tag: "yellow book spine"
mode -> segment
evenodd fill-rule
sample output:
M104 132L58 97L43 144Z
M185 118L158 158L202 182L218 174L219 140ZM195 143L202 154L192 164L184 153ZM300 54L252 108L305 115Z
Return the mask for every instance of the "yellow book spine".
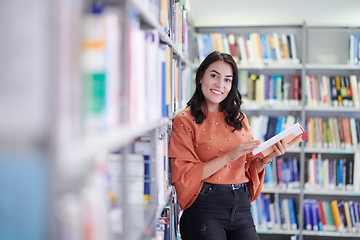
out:
M338 204L337 200L332 200L330 204L335 226L338 232L343 232L344 227L341 220L340 216L339 207L338 209Z

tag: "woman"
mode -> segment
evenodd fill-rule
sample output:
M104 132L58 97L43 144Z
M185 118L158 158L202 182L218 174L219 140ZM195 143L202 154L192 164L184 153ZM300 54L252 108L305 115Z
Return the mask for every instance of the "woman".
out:
M242 99L238 89L238 70L235 62L231 55L214 51L208 55L200 65L196 74L196 89L186 108L177 114L173 120L172 135L170 139L169 157L171 162L172 182L175 187L180 207L184 210L180 220L180 233L183 240L253 240L258 238L250 210L250 202L255 200L261 192L264 176L264 167L271 162L273 157L284 154L288 145L280 141L276 145L276 150L262 160L250 154L261 142L253 139L247 118L241 110Z

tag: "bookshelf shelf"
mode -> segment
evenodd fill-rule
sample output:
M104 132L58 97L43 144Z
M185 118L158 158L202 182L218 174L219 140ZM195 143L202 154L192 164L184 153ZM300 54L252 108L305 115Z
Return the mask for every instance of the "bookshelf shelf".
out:
M321 153L338 154L354 154L356 149L355 147L354 150L350 149L336 149L318 148L305 148L304 151L306 153Z
M359 237L359 234L353 233L346 233L332 232L314 231L302 231L303 236L304 235L313 236L317 235L316 236L337 237L346 237L344 238L351 237Z
M258 233L261 234L274 234L291 235L297 235L301 232L298 230L287 230L289 231L281 230L269 230L261 229L257 229Z
M360 110L360 108L352 107L326 107L328 106L320 107L310 107L306 106L305 109L306 111L311 112L326 112L339 113L344 112L355 113Z
M359 66L355 66L347 64L305 64L305 68L309 70L360 70L360 68Z
M274 64L268 65L260 64L242 65L241 64L237 67L241 70L247 70L251 69L258 70L284 70L288 69L293 70L300 70L304 67L302 65L298 64Z
M360 195L360 193L358 192L343 191L331 190L333 191L327 190L323 190L320 189L316 190L304 190L303 193L309 195L330 195L347 196L352 196L359 197Z
M301 189L286 189L265 187L262 190L262 192L269 193L273 193L290 194L300 194Z

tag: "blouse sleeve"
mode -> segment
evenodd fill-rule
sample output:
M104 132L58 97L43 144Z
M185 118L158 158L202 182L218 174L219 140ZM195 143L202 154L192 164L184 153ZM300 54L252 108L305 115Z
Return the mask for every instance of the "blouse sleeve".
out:
M265 168L260 172L258 172L256 165L257 157L255 157L252 153L250 153L246 156L248 163L249 161L250 165L246 170L246 174L249 179L248 186L250 193L251 197L250 201L253 202L260 194L262 189L265 173ZM246 115L244 115L245 117L243 122L244 122L246 128L250 129L249 123Z
M169 154L172 176L172 184L174 185L181 209L186 209L194 202L200 191L202 186L202 173L204 164L199 159L194 151L193 140L193 132L189 125L184 122L185 118L180 117L181 120L175 116L174 120L172 134L170 138Z
M250 201L253 202L259 195L262 189L265 173L265 168L260 172L258 172L256 165L257 158L253 155L251 153L249 154L248 154L247 158L250 163L250 165L246 173L249 179L248 186L250 193L251 197Z

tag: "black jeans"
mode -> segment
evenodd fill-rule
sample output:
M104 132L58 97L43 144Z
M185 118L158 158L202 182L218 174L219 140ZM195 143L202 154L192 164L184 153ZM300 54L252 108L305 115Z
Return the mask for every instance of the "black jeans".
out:
M197 199L189 208L184 210L180 220L180 231L182 240L257 240L259 239L256 231L251 213L250 195L246 183L239 187L241 188L234 189L228 185L224 185L205 183Z

